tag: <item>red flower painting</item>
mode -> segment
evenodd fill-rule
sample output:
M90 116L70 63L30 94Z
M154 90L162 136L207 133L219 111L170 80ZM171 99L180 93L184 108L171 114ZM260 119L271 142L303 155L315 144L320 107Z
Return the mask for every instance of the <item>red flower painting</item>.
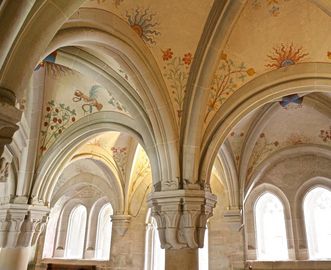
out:
M162 49L163 55L162 57L164 61L170 60L172 58L173 54L173 51L172 53L171 48L168 48L168 49L164 51Z
M182 59L182 61L185 63L183 64L190 65L192 61L192 54L190 53L186 53Z

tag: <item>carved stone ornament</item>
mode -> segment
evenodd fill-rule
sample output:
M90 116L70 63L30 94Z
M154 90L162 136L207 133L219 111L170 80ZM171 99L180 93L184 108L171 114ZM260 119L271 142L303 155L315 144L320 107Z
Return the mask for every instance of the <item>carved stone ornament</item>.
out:
M206 225L208 218L212 216L212 211L216 204L217 199L215 195L207 191L199 190L177 190L173 191L154 192L149 195L148 202L152 215L156 220L162 248L169 249L194 248L199 248L203 247Z
M2 205L0 209L0 247L5 248L27 247L35 244L45 225L47 220L49 209L42 207L36 207L29 205L9 204L7 205Z
M3 158L0 158L0 182L6 182L8 178L9 172L8 174L9 168L9 162L7 162L5 158L1 157Z

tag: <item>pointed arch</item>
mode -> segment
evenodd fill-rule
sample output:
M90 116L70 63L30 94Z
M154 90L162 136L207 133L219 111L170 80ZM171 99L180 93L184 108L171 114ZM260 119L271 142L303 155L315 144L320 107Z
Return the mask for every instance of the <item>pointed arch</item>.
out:
M286 68L269 72L252 80L239 89L223 104L222 109L218 111L209 124L204 135L201 146L202 150L199 158L200 162L196 172L200 179L208 182L214 160L221 145L231 130L239 121L242 117L262 105L287 95L298 93L325 92L331 92L330 82L331 83L331 63L300 63L302 64L293 65Z

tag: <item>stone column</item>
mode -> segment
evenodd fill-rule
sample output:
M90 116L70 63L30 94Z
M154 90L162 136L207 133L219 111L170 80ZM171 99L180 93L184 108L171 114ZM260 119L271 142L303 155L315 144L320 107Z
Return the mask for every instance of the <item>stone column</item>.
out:
M11 143L13 135L18 128L17 124L21 118L21 111L15 107L15 99L16 101L15 94L11 91L4 88L0 88L0 156L3 154L4 146Z
M36 242L45 225L47 217L48 209L44 207L35 207L27 205L9 204L1 206L0 211L0 260L1 270L22 270L27 269L29 261L31 248Z
M192 249L188 248L184 248L179 250L173 249L166 249L165 256L165 270L198 270L199 268L198 248Z
M198 249L203 247L207 219L212 215L212 210L216 204L216 196L208 191L200 190L174 190L172 191L164 191L150 193L148 199L148 203L152 210L152 216L156 219L161 245L161 247L166 249L166 255L165 270L198 270Z
M132 265L132 243L130 237L127 233L129 226L131 222L131 215L111 215L112 223L112 229L111 246L110 263L111 269L129 269L130 265Z

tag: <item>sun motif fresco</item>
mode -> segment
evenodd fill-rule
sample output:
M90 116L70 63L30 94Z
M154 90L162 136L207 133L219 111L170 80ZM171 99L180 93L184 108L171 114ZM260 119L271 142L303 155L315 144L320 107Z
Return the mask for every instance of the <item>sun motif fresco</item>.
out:
M158 22L156 17L156 13L154 13L148 8L142 9L144 8L136 8L131 10L131 12L127 11L126 12L126 17L129 24L132 29L133 30L139 35L146 44L151 45L155 45L156 43L156 38L161 34L157 29L159 22Z
M160 72L163 78L167 92L167 96L171 101L174 117L178 128L181 124L182 112L185 94L184 90L186 85L190 69L192 65L193 57L210 10L214 2L210 0L199 1L195 0L189 3L184 1L168 0L167 2L153 1L145 1L123 0L119 2L119 5L114 5L116 0L106 0L98 5L96 0L84 2L83 8L87 8L102 9L114 14L119 18L126 22L128 26L132 29L131 34L134 37L139 36L151 52L148 59L154 58L159 69L154 72ZM135 88L139 86L134 84L135 79L132 75L133 73L123 66L116 70L124 78ZM185 10L186 16L176 14L173 10ZM186 18L194 18L194 20L189 20ZM85 90L84 94L89 95Z
M266 68L271 69L277 69L291 65L293 65L304 61L309 54L310 53L308 53L304 51L303 47L297 47L292 44L288 45L282 43L278 46L277 47L273 47L272 52L272 54L267 54L268 62L265 66Z

